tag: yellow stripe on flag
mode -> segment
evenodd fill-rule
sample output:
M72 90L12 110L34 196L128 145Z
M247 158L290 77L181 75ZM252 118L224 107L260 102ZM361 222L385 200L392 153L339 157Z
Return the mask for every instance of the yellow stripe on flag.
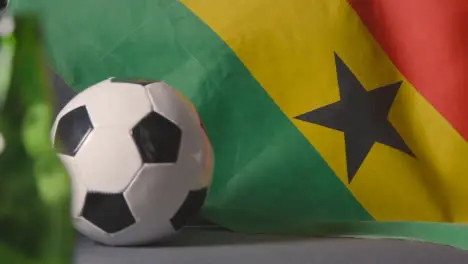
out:
M468 221L468 211L466 207L468 196L468 145L464 140L436 110L405 80L367 30L355 12L345 0L293 0L289 1L269 0L216 0L183 0L182 2L214 30L234 51L275 102L309 141L321 154L345 185L376 220L425 221ZM404 80L388 117L390 121L414 153L416 158L376 142L350 185L347 179L344 133L335 130L297 120L293 117L340 100L333 52L338 54L367 90Z

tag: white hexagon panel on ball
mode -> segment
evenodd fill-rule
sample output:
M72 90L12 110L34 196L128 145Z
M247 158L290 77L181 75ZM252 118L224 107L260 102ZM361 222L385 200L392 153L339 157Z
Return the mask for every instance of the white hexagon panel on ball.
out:
M51 134L52 142L71 179L72 189L72 208L71 213L75 228L84 235L98 242L108 245L139 245L154 242L173 234L199 213L205 199L212 178L214 159L211 144L195 108L188 99L164 82L137 80L121 80L111 78L90 87L77 95L60 111L54 123Z

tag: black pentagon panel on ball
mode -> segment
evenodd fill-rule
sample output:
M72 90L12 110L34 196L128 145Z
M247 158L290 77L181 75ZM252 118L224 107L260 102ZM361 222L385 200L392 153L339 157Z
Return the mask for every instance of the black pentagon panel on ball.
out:
M112 77L111 82L116 83L123 83L136 84L140 85L145 86L149 84L160 82L160 81L155 80L139 79L131 79L117 78L113 78Z
M82 217L104 231L110 234L120 231L136 223L136 222L122 193L115 194L101 193L89 192L86 196L84 205L81 214Z
M140 121L132 130L132 136L141 156L143 163L174 163L177 161L182 135L181 129L174 123L158 113L154 112L151 112Z
M75 109L74 109L62 116L58 122L55 136L54 141L54 148L58 153L70 156L75 156L78 151L92 131L93 129L93 125L87 110L85 106L81 106Z
M0 0L0 12L7 7L8 3L8 0Z
M183 203L179 209L176 213L170 220L172 225L175 230L179 230L184 226L190 221L194 220L200 211L204 203L207 193L207 189L203 188L198 190L190 191L186 197Z

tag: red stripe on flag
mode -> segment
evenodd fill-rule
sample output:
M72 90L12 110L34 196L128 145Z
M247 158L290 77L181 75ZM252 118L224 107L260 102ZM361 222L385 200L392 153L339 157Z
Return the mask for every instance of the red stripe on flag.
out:
M464 138L468 140L468 0L451 0L447 1L437 0L348 0L376 39L396 66L412 84L453 126Z

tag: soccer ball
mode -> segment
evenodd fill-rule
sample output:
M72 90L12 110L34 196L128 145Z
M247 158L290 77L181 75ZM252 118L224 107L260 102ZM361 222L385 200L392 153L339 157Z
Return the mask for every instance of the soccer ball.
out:
M108 245L135 245L151 243L175 233L199 212L204 202L213 172L213 154L211 145L195 108L183 95L163 82L136 80L121 80L111 78L90 87L74 97L59 113L54 123L51 134L53 145L70 176L72 188L72 207L71 212L74 226L79 232L96 241Z

